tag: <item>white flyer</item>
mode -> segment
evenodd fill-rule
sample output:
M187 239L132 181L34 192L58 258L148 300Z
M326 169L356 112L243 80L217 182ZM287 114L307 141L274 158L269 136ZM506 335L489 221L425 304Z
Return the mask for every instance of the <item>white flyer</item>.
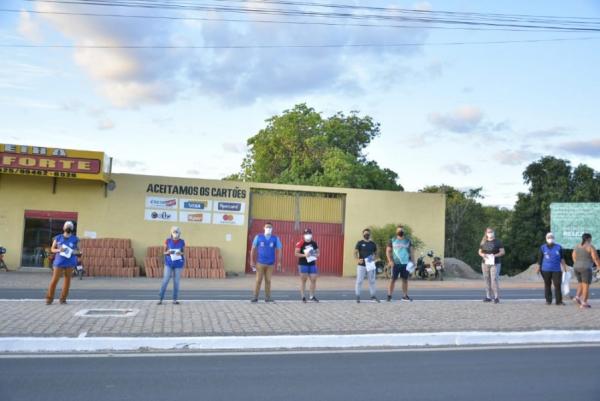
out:
M495 258L494 254L485 254L484 257L484 264L487 265L494 265L495 263Z
M60 252L60 256L61 256L68 259L71 258L71 257L73 253L73 249L65 245L62 246L62 251Z
M369 273L370 272L375 270L376 268L376 264L374 260L367 260L365 261L366 269Z
M182 259L182 258L181 254L177 254L176 252L180 252L180 250L176 249L170 249L170 257L172 261L177 261Z
M305 256L306 254L306 259L308 263L310 263L317 260L317 258L314 254L314 248L311 246L307 246L304 251Z

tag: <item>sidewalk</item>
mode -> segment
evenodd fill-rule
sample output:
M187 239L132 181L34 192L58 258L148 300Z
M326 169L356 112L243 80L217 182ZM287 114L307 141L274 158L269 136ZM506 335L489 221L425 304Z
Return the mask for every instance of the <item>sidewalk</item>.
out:
M70 288L93 289L146 289L157 290L160 286L161 279L141 277L135 278L107 277L84 277L84 280L72 279ZM26 271L6 272L0 271L0 299L2 288L21 288L46 289L50 280L50 269L35 270L27 269ZM224 279L181 279L181 290L251 290L254 285L255 276L251 274L245 276L241 276ZM483 280L451 279L453 280L436 281L410 280L410 288L421 289L483 289ZM323 290L332 290L347 291L354 289L355 277L330 277L324 276L318 278L318 289ZM298 290L299 280L298 276L274 276L272 280L272 290ZM508 289L536 289L543 288L543 281L520 281L513 279L501 278L501 288ZM388 281L382 278L377 280L378 288L384 288Z

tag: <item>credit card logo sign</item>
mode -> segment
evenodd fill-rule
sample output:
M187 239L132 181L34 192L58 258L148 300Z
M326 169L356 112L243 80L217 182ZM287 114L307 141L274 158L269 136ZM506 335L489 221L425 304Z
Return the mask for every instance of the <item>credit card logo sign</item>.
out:
M242 204L238 202L218 202L218 210L221 211L226 211L237 212L241 211Z
M185 201L183 207L184 209L188 209L205 210L207 206L207 202L203 201Z
M155 211L151 213L151 217L154 219L170 220L172 216L172 214L167 212L157 212Z
M159 200L161 199L151 199L150 201L150 205L154 207L169 207L169 208L173 207L177 205L177 200L175 199Z

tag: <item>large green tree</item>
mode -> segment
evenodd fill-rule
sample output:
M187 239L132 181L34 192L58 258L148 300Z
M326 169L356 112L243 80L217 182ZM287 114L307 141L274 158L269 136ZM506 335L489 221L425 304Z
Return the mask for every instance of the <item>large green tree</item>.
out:
M524 269L536 260L537 248L544 239L545 233L550 230L550 205L554 202L600 202L600 175L587 165L580 165L573 169L568 161L550 156L546 156L528 165L523 174L524 182L529 185L529 191L525 193L519 193L512 217L509 222L510 229L507 239L507 251L506 264L516 271Z
M267 125L247 141L249 149L241 167L241 171L225 178L235 180L291 184L393 190L404 190L398 182L398 175L390 169L382 168L374 161L366 159L365 150L372 140L381 134L379 125L368 116L360 117L356 111L346 115L341 112L327 118L305 104L298 104L292 109L272 117L266 121Z

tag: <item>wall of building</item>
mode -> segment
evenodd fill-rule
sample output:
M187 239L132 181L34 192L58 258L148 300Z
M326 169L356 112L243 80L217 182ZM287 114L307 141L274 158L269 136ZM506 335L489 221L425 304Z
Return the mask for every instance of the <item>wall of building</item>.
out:
M160 245L168 235L171 225L179 225L186 242L192 246L218 246L221 250L227 271L243 272L245 267L249 210L249 197L251 189L269 189L298 191L340 193L346 196L344 226L345 235L344 248L344 275L355 275L354 244L360 239L362 229L367 226L401 222L409 224L417 235L425 242L426 248L435 250L438 254L443 255L444 243L445 199L443 195L384 191L374 191L349 189L232 182L226 181L119 174L112 174L117 187L105 197L104 183L60 178L57 183L56 193L52 193L52 178L2 174L0 178L0 245L8 249L6 260L10 267L19 266L23 235L25 210L78 211L78 235L82 236L86 231L95 232L98 237L131 238L136 258L141 262L148 246ZM146 196L185 198L199 200L245 202L245 210L238 226L228 222L224 224L207 224L145 220ZM196 188L197 195L185 195L169 193L154 193L150 190L168 191L168 185Z

